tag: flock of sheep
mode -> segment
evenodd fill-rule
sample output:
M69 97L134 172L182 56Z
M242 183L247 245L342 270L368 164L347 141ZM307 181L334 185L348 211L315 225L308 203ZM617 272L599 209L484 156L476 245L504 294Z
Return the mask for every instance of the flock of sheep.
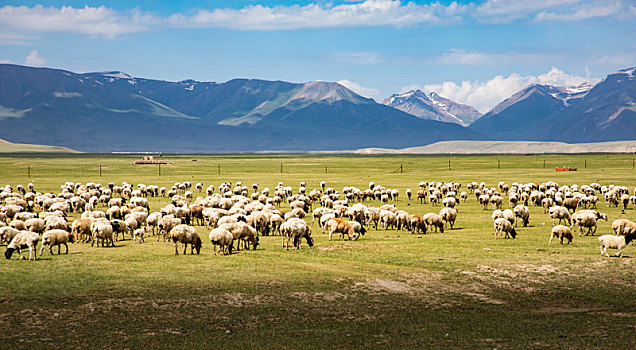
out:
M253 184L250 189L241 183L222 183L217 189L211 185L206 188L199 182L193 187L190 182L176 183L169 189L154 185L108 184L68 182L60 186L60 193L40 193L31 182L25 188L18 184L15 189L8 185L0 190L0 244L7 244L5 256L9 260L16 249L23 260L22 250L29 248L29 260L38 258L37 245L41 242L40 256L48 246L50 254L57 245L59 255L63 244L68 254L68 243L85 242L97 247L108 246L128 234L136 242L142 243L149 235L157 235L157 240L172 241L177 255L181 244L185 255L189 244L191 254L201 252L202 240L194 225L204 226L210 230L209 237L214 253L231 254L233 249L256 249L262 236L280 234L283 247L301 249L303 238L310 247L314 244L311 228L317 223L322 232L327 231L331 241L335 235L342 239L355 240L366 234L370 227L401 230L424 234L431 230L442 232L448 228L453 229L458 213L456 206L473 196L484 210L493 209L492 217L495 237L516 238L518 225L528 226L530 219L529 206L541 206L554 222L548 245L555 238L570 243L573 238L572 229L577 226L581 235L595 234L598 220L608 221L607 215L595 209L600 196L610 207L636 205L636 195L630 195L628 187L593 183L589 185L560 185L554 182L521 184L500 182L497 187L487 187L484 183L470 182L462 192L462 185L455 182L421 182L415 196L411 188L404 191L407 199L442 207L438 213L410 214L388 202L398 200L400 191L371 183L364 190L348 185L339 192L323 183L317 188L308 191L304 181L296 191L280 182L273 190ZM636 223L626 219L618 219L611 222L615 235L599 236L601 254L609 256L607 249L618 249L617 256L622 256L622 251L636 236ZM170 202L159 210L151 212L147 197L167 198ZM67 216L75 212L81 216L69 223ZM381 206L367 205L371 200L381 201ZM286 202L290 209L283 213L280 206ZM503 209L505 195L510 209ZM307 215L311 215L311 225L306 222Z

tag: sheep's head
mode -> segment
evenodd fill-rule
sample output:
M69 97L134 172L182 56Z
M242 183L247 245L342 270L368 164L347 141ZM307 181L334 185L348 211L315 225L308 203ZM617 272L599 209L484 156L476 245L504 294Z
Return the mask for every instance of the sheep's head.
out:
M516 238L517 234L517 233L513 227L510 233L510 235L513 239Z
M7 248L7 250L5 252L5 257L6 259L10 259L12 255L15 250L14 248Z
M636 235L635 233L631 233L624 236L624 237L626 245L630 244L632 241L636 240Z
M360 233L361 235L365 235L367 231L366 230L364 226L362 224L361 227Z
M608 218L606 214L604 213L597 212L599 213L597 213L598 219L602 219L606 221L608 221Z
M313 247L314 245L314 239L308 235L306 235L305 238L309 247Z
M69 236L69 242L71 243L75 243L75 235L72 233L70 233Z
M193 242L195 250L196 250L197 254L200 254L200 251L202 247L202 240L198 237L196 237L194 242Z

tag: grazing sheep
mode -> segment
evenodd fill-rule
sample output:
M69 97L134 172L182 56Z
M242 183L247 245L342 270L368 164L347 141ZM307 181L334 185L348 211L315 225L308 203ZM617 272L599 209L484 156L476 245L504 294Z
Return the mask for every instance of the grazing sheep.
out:
M570 227L573 227L575 224L579 226L580 231L579 236L580 236L584 233L587 235L594 235L597 230L597 220L600 219L608 220L606 214L597 212L590 210L582 210L577 212L572 215L572 223ZM587 232L583 231L587 228Z
M529 210L526 206L522 205L518 205L514 207L513 212L514 210L514 215L522 220L523 225L525 228L528 224L530 215Z
M354 240L358 238L359 238L360 235L365 235L366 233L366 229L357 221L347 221L352 227L353 228L355 233L354 236Z
M498 238L500 234L505 234L504 238L512 237L510 238L516 238L517 234L513 226L507 219L503 218L499 218L494 221L495 238Z
M497 209L498 210L494 210L491 217L493 221L498 218L503 218L503 212L501 210Z
M457 202L455 198L453 197L447 197L442 200L442 205L449 208L453 208L456 206Z
M228 231L222 228L216 228L210 231L209 238L213 246L213 251L215 256L217 253L217 246L219 246L218 250L221 254L226 255L231 255L232 251L232 243L234 239L233 235Z
M18 232L9 243L5 252L5 258L10 259L14 251L18 250L20 256L20 260L25 259L22 255L22 249L29 248L29 260L33 259L37 261L37 245L40 239L39 234L34 232L24 230Z
M290 239L293 243L293 248L301 249L302 238L306 239L308 245L311 247L314 245L314 241L311 237L311 231L308 225L302 220L296 218L292 218L284 223L281 227L281 231L283 238L282 242L284 247L289 251L289 247ZM342 220L340 219L332 219L335 220Z
M91 228L92 220L85 218L81 218L74 221L72 225L72 229L71 232L76 236L78 240L84 242L88 241L91 237L92 233L91 232Z
M446 223L450 224L449 225L452 230L457 217L457 212L454 208L448 207L444 208L442 208L439 213L439 215L444 222L444 228L446 227Z
M9 226L21 231L22 230L27 230L27 228L25 222L21 220L15 219L10 222Z
M218 226L227 230L232 233L234 241L238 241L237 244L236 250L240 250L241 240L243 243L245 248L248 249L248 245L251 244L254 251L259 244L259 237L256 230L251 226L248 225L244 222L236 222L234 223L228 223Z
M42 236L42 244L40 252L40 256L42 256L44 251L45 245L48 245L50 254L52 255L52 249L54 246L58 246L58 256L61 252L61 245L65 246L66 250L65 254L68 254L68 247L67 243L75 243L75 238L73 234L63 230L55 229L44 232Z
M632 234L636 233L636 223L633 222L627 219L617 219L612 222L612 228L616 234L617 235L623 235Z
M98 221L91 224L92 239L91 246L95 244L98 248L101 240L102 247L107 246L110 242L110 245L114 246L113 235L113 228L110 222L106 221Z
M355 236L355 231L349 222L345 220L338 218L332 218L325 224L329 232L329 239L331 242L333 233L339 233L340 238L344 239L344 235L348 236L349 240L353 240Z
M568 244L572 242L573 236L569 227L562 225L557 225L552 228L551 232L551 236L549 240L549 245L551 245L552 239L555 237L559 238L561 245L563 244L563 240L565 237L568 241Z
M549 214L551 217L553 221L553 226L556 225L556 220L558 219L561 225L562 221L566 221L568 225L571 225L571 220L572 222L571 215L567 208L559 206L554 206L549 209Z
M441 217L438 214L434 213L428 213L423 216L423 218L428 228L429 227L434 227L436 233L439 230L440 233L443 233L445 224Z
M172 215L166 215L158 220L158 232L157 241L159 241L160 237L163 237L164 243L168 237L169 233L173 228L181 223L181 219L176 218Z
M487 207L490 201L490 196L486 194L485 194L478 196L479 203L481 204L482 208L482 210L487 210Z
M422 217L414 214L409 216L408 226L411 233L411 234L418 233L426 234L427 228L426 223Z
M492 206L493 210L496 209L501 209L503 201L503 199L502 197L497 195L493 195L489 200Z
M397 215L394 213L388 210L382 210L380 213L380 222L382 223L384 231L385 229L386 231L390 225L393 230L394 230L397 224Z
M575 197L576 198L565 198L562 205L569 210L571 209L573 213L574 212L575 212L578 207L579 203L579 199Z
M183 254L185 255L187 250L187 245L190 244L191 248L191 254L195 254L194 253L195 248L198 255L199 254L202 246L202 241L199 235L194 227L184 224L179 224L171 229L169 235L170 239L174 242L175 246L175 255L178 255L178 245L179 243L183 244L184 248Z
M599 237L598 239L601 243L600 249L601 251L601 255L609 256L606 249L617 249L619 250L616 256L622 257L622 251L636 238L636 234L631 233L624 236L604 235Z

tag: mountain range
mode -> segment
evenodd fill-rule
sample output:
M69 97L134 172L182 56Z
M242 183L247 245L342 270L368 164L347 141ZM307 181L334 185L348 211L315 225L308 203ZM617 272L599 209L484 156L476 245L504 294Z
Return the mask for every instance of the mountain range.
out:
M632 140L636 138L635 68L623 70L609 75L595 86L564 87L545 85L530 85L499 104L483 116L472 107L454 102L431 92L413 91L392 95L381 104L361 96L337 83L317 81L302 83L248 79L234 79L223 83L188 80L173 82L133 77L121 72L75 73L63 70L0 64L0 138L11 142L60 146L88 152L131 151L194 152L210 153L227 152L287 151L292 152L347 150L374 147L399 149L452 140L503 140L585 142Z
M62 146L84 151L101 152L120 151L214 152L297 151L349 149L382 145L381 147L406 147L453 139L482 140L484 136L458 125L422 119L363 97L336 83L318 81L301 84L250 79L236 79L223 83L188 80L171 82L133 77L121 72L108 72L79 74L58 69L40 68L3 64L0 68L0 138L12 142Z

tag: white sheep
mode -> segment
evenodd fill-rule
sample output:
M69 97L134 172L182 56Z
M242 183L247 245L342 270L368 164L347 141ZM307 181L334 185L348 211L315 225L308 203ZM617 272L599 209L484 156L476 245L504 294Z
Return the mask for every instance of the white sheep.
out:
M517 234L512 224L507 219L503 218L497 218L494 222L495 237L498 238L500 234L504 234L504 238L512 237L513 239L516 238Z
M601 249L601 255L609 256L606 249L617 249L619 250L616 256L622 257L622 251L636 238L636 234L633 234L629 234L624 236L606 235L601 236L597 239L601 242L600 251Z
M631 233L632 234L636 233L636 223L633 222L627 219L617 219L612 222L612 228L616 234L617 235L626 235Z
M566 221L568 225L570 225L572 220L571 218L571 214L569 212L567 208L559 206L554 206L549 209L549 214L551 217L553 221L553 226L556 225L556 220L558 220L561 225L562 221Z
M58 246L58 256L61 252L61 245L65 246L66 250L65 254L68 254L68 247L67 243L75 243L75 238L73 234L63 230L55 229L53 230L45 231L42 236L42 244L40 252L40 256L42 257L45 246L48 245L50 254L52 255L52 249L54 246Z
M446 223L450 224L449 225L452 230L457 217L457 211L453 208L449 207L445 207L440 210L439 215L444 222L444 228L446 227Z
M25 259L22 255L22 249L29 248L29 260L33 259L37 261L37 245L40 239L39 234L34 232L23 230L16 234L8 245L5 254L5 259L10 259L14 251L18 250L20 256L20 260Z
M210 231L209 238L213 246L213 251L215 256L217 253L217 246L219 246L218 251L225 255L231 255L233 246L232 243L234 239L232 233L227 230L223 228L216 228Z
M563 244L563 240L565 237L568 241L568 244L572 242L573 236L569 227L562 225L557 225L552 228L551 232L551 236L549 240L549 245L551 245L552 239L555 237L559 238L561 244Z
M6 244L10 243L14 236L20 232L20 231L12 227L8 226L3 226L5 227L0 227L0 244Z
M293 218L283 223L281 227L281 231L283 238L283 246L289 251L289 247L290 239L293 243L293 247L297 249L301 249L301 244L302 238L305 238L309 246L312 247L314 244L313 238L311 238L311 230L307 224L303 220L295 218ZM335 220L342 220L340 219L332 219Z
M434 227L436 233L439 229L440 233L443 233L445 224L441 217L438 214L434 213L428 213L423 216L423 218L425 222L428 227Z
M170 239L174 242L175 246L175 255L178 255L178 245L179 243L183 244L184 248L183 254L186 255L187 245L190 244L191 246L191 254L194 254L194 250L196 249L197 254L200 254L200 250L202 246L202 241L199 235L194 227L184 224L179 224L171 229L169 235Z

